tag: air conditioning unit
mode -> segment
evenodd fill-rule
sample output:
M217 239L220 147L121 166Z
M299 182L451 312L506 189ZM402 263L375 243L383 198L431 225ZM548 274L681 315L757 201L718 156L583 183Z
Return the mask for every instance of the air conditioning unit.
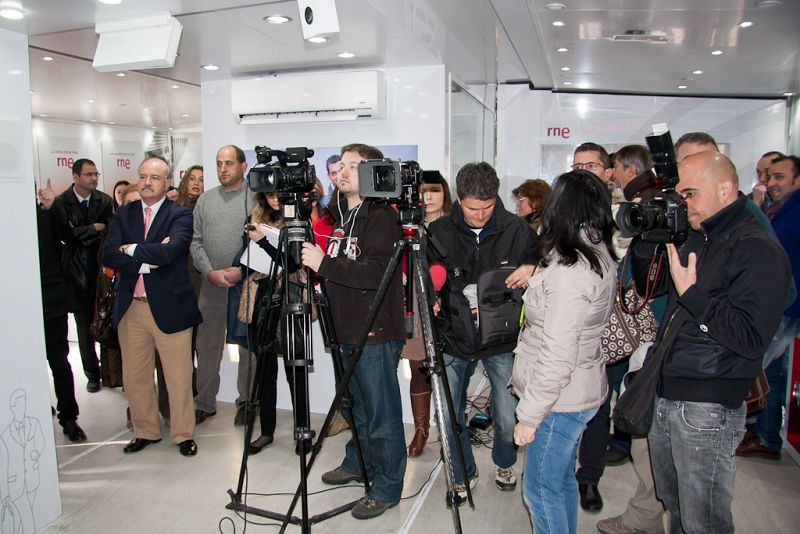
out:
M233 80L231 88L232 111L237 121L244 125L251 124L353 120L361 118L385 118L386 98L386 86L383 72L377 71L353 71L349 72L322 72L263 77L250 79Z

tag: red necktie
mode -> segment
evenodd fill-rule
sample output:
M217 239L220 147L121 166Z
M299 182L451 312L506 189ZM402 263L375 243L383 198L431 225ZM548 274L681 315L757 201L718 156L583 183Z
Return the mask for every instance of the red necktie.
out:
M145 288L142 274L139 274L135 287L134 292L134 297L143 297L145 294ZM146 240L149 228L152 209L149 207L145 207L144 210L145 213L144 218L144 236Z

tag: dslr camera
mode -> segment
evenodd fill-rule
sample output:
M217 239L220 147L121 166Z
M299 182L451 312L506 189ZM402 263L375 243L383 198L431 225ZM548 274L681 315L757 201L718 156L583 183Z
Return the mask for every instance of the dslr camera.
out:
M627 202L620 203L616 218L616 223L624 237L640 236L643 241L662 244L672 243L679 247L687 238L689 225L687 207L684 199L675 189L679 179L673 144L669 131L662 125L655 125L653 134L645 138L654 163L653 173L648 170L634 180L645 179L633 196L642 196L643 200L639 203ZM658 134L654 132L663 128L663 133Z
M248 180L250 188L253 192L274 193L306 193L313 190L316 182L315 167L309 163L308 158L313 157L314 151L305 147L296 147L288 148L284 151L271 149L263 146L256 146L255 151L258 163L248 172ZM274 157L277 162L272 162Z

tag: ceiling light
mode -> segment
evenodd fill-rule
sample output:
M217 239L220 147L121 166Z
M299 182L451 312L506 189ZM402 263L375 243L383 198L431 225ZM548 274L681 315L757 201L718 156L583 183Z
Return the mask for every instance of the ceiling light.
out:
M794 96L792 92L785 92L784 91L783 96L788 97Z
M560 71L564 71L566 72L571 70L570 68L565 66L566 67L561 67Z
M179 89L180 87L180 86L176 84L171 86L172 89Z
M557 20L552 22L552 25L556 27L562 27L566 24L562 21Z
M48 116L47 114L41 114L38 116L45 118L49 117Z
M36 91L32 89L28 91L30 92L28 93L32 94L36 93Z
M169 127L168 130L171 131L174 129L171 127Z
M287 16L281 15L271 15L263 18L262 20L272 24L282 24L290 22L292 18Z
M88 99L87 102L90 103L94 103L97 101L94 99Z
M558 11L562 10L566 8L565 4L561 2L549 2L544 6L549 10Z
M744 21L739 24L740 29L741 28L748 28L752 26L753 26L753 22L749 21Z
M318 44L327 42L328 39L324 37L319 36L317 37L312 37L308 39L306 40L311 43Z
M19 20L24 18L24 13L21 8L9 6L0 8L0 17L2 17L11 20Z
M116 124L115 121L109 121L108 124L112 125Z
M723 51L719 50L715 50L710 53L715 56L722 55L723 53Z
M355 55L354 53L345 51L338 54L337 55L338 57L343 59L347 59L355 57Z
M42 59L44 61L52 61L55 59L51 56L43 56Z
M565 47L561 47L557 49L557 52L562 53L568 52L569 50L569 49Z
M780 0L756 0L753 5L758 8L768 8L780 6L783 2Z
M127 74L123 72L119 72L115 75L118 77L125 77L126 75Z
M122 0L97 0L101 3L108 5L116 5L120 4Z
M210 64L203 65L202 68L208 71L215 71L219 69L220 67L217 65L209 63Z
M8 74L16 76L16 75L20 75L22 74L22 70L16 69L10 69L12 70L8 70Z
M93 120L90 120L90 122L95 123L99 122L95 119L91 119Z
M677 89L685 89L688 87L685 85L679 85L678 84Z
M565 81L564 80L563 85L567 86L571 86L572 84L572 82L570 81Z
M157 129L158 127L154 125L155 126L151 126L152 129Z
M182 115L183 118L188 118L190 115L186 113L185 113L183 114Z
M692 71L692 74L696 75L700 75L703 74L703 71L698 69Z

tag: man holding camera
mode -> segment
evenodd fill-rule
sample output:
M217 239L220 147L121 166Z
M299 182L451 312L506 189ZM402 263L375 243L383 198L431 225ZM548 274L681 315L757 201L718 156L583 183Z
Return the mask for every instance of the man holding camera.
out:
M670 513L673 532L734 532L731 508L735 467L734 451L744 432L745 400L750 386L760 370L762 356L778 325L784 308L791 275L787 258L781 247L746 207L746 200L738 191L738 177L734 166L726 156L714 152L701 152L684 158L679 167L680 180L676 189L686 200L691 232L679 251L674 244L667 245L670 266L671 284L667 312L655 344L666 343L652 424L649 435L652 464L657 493Z
M445 344L444 362L458 424L463 430L460 437L467 472L463 474L459 460L455 462L457 502L453 503L448 493L447 505L461 505L466 499L466 483L475 488L479 477L464 416L470 379L481 360L491 385L491 415L494 427L492 458L496 467L495 486L502 491L513 491L516 486L516 477L513 472L516 456L513 434L517 401L508 387L512 373L516 336L511 342L483 348L467 340L475 337L478 308L478 281L482 274L504 267L515 268L504 281L508 288L525 288L533 270L533 250L537 237L524 220L507 211L497 195L500 183L495 171L487 162L467 164L459 170L456 180L456 192L458 200L449 216L441 217L431 224L430 231L443 250L428 248L429 261L443 263L447 270L447 279L441 290L441 310L439 332ZM454 458L456 452L451 420L446 415L445 425ZM518 318L514 318L512 331L518 327Z
M394 245L402 236L394 210L386 204L377 204L363 198L359 193L358 166L363 159L383 159L383 154L376 148L362 144L352 144L342 147L341 168L338 183L339 198L334 200L341 209L333 210L334 228L328 242L327 253L318 246L307 242L303 244L302 263L317 272L333 286L333 318L345 365L349 362L365 318L369 314L372 301L394 249ZM349 384L349 389L354 401L352 412L371 485L367 495L350 511L356 519L367 519L377 517L400 501L406 464L406 454L401 402L397 373L400 353L404 342L401 273L398 268L394 275ZM340 466L322 475L323 483L338 485L362 480L355 447L352 440L347 444L345 458Z

